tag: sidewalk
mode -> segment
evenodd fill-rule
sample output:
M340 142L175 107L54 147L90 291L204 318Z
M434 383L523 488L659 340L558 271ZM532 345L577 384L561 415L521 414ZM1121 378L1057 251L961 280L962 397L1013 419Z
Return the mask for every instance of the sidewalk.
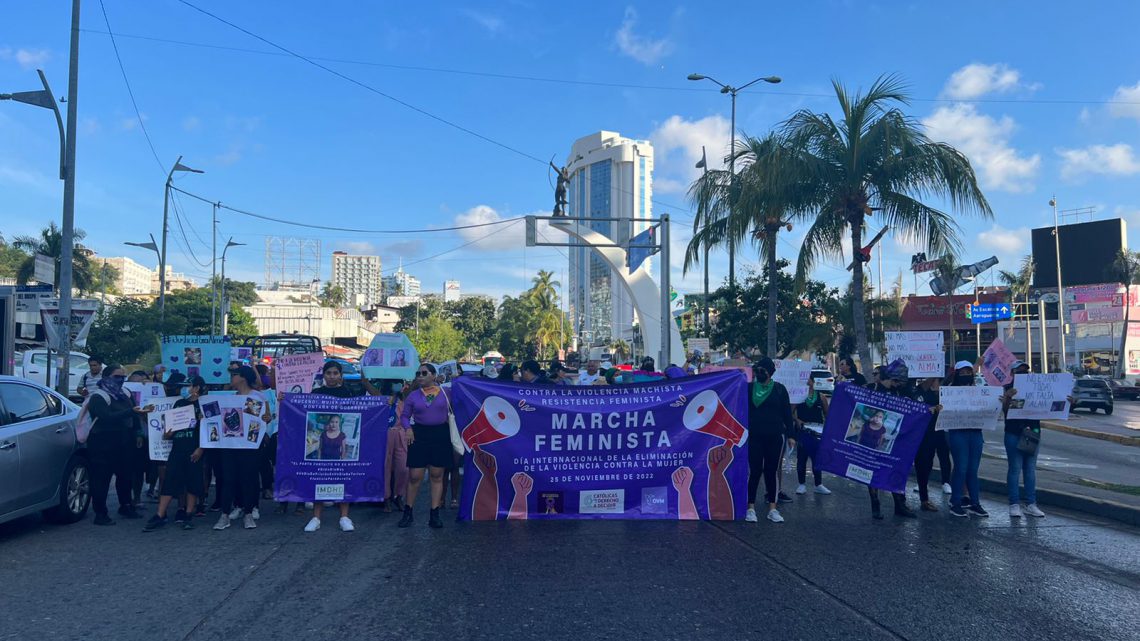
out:
M1037 469L1037 501L1043 508L1054 507L1082 512L1140 527L1140 496L1079 484L1077 476L1067 472L1039 467ZM982 458L979 475L983 492L1007 496L1007 465L1005 460L987 455Z
M1064 432L1079 436L1112 442L1128 446L1140 447L1140 431L1121 426L1106 425L1102 423L1091 421L1078 414L1072 414L1069 421L1042 421L1042 427L1047 429Z

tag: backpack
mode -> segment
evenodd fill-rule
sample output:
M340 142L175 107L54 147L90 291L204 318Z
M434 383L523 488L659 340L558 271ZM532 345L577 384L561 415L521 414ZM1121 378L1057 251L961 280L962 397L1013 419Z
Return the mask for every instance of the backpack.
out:
M89 405L91 401L95 396L99 396L109 405L111 401L110 395L106 392L100 389L92 390L83 404L77 419L76 434L77 441L85 444L97 420L90 415L89 409Z

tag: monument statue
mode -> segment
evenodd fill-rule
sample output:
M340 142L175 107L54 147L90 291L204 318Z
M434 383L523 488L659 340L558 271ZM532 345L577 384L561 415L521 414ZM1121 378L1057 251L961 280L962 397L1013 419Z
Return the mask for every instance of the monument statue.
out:
M568 216L565 208L568 203L567 196L567 186L569 182L569 175L566 167L559 168L550 162L550 166L557 172L558 176L555 191L555 204L553 212L553 216Z

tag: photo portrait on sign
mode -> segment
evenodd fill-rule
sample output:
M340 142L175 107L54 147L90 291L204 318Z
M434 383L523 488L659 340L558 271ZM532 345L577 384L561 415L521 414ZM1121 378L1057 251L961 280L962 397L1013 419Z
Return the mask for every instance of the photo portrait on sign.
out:
M382 366L384 362L384 349L382 348L367 349L361 361L361 366Z
M307 428L305 434L305 460L336 460L355 461L359 460L359 446L361 415L357 413L334 413L308 412L306 419Z
M404 367L407 365L406 360L406 352L402 349L396 349L393 353L390 366L395 367Z
M845 441L885 453L890 453L903 418L901 414L881 409L861 403L856 403L845 437Z
M243 436L243 431L241 415L240 411L235 408L226 408L223 417L223 437L239 437Z
M200 403L200 405L203 417L207 419L219 416L221 412L218 401Z
M262 401L251 396L245 400L244 413L259 417L263 414L265 403Z
M200 347L185 347L183 361L187 365L202 365L202 351Z

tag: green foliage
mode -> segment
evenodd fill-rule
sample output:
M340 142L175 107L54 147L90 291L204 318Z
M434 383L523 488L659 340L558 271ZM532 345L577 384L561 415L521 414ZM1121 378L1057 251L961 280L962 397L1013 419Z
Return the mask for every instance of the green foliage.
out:
M1 236L0 239L0 278L5 278L16 279L20 267L27 258L27 254L4 240Z
M60 267L60 260L62 253L62 230L52 221L47 228L42 229L39 236L20 236L13 240L12 247L24 253L24 259L17 268L16 277L18 283L27 284L33 280L35 268L35 254L43 254L54 258L56 264L54 285L58 291L61 272ZM73 239L75 244L73 253L72 286L82 293L93 292L96 280L95 271L86 253L79 244L86 235L82 229L75 229Z
M157 354L159 347L159 315L157 307L145 301L128 298L121 298L113 305L108 305L103 314L97 316L90 331L87 350L90 354L100 356L106 362L135 363L144 362L144 355Z
M259 298L256 291L256 284L252 282L236 281L226 278L225 281L225 297L229 300L231 307L236 306L250 306L259 302ZM216 284L220 292L222 281L221 277L216 277L210 281L209 288L213 288Z
M320 304L325 307L339 308L343 307L347 304L348 300L347 294L342 287L326 282L323 287L318 297Z
M497 347L496 332L495 304L489 299L478 297L469 297L457 301L446 303L446 309L455 328L461 332L472 356L477 357L488 351Z
M462 357L467 350L467 345L463 334L446 319L438 316L421 319L418 333L414 331L408 334L419 355L420 359L425 361L440 362Z

